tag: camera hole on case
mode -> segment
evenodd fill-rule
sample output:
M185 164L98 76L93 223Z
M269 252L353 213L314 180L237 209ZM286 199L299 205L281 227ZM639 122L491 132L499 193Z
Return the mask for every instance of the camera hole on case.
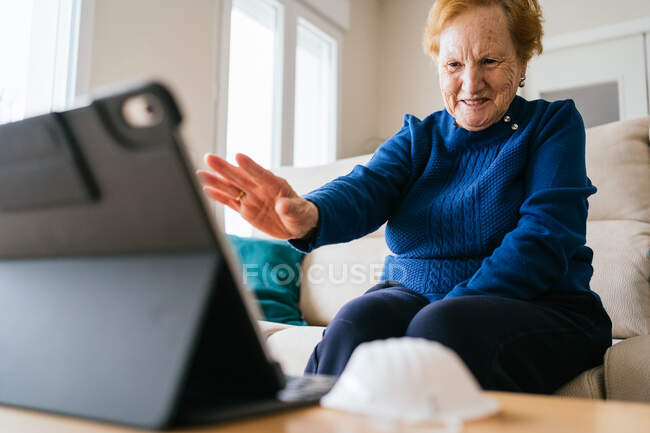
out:
M164 115L164 111L162 105L156 96L149 93L132 96L126 99L122 105L122 116L128 125L135 128L147 128L156 126L162 122Z

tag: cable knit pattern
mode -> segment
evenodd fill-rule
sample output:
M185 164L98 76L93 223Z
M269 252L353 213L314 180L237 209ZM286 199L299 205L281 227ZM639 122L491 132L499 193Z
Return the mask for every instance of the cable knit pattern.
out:
M454 118L442 109L421 120L406 114L402 129L382 145L365 166L356 166L350 174L338 178L304 196L318 206L320 214L318 227L310 238L290 241L298 250L309 251L321 245L352 240L375 230L387 220L386 241L393 255L386 257L382 278L394 280L434 301L442 298L477 294L532 299L548 290L589 290L592 252L585 244L587 197L596 191L585 174L585 127L572 101L527 101L517 95L503 120L482 131L471 132L456 126Z

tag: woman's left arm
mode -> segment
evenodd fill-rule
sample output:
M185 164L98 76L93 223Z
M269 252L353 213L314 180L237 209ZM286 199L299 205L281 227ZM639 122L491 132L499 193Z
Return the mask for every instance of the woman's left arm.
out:
M549 106L550 116L537 136L525 174L525 199L520 208L520 217L516 228L504 236L502 243L483 261L481 266L471 278L457 285L447 294L446 298L470 295L495 295L521 299L533 299L557 285L568 272L569 261L586 242L587 197L596 191L587 176L585 164L585 133L583 121L572 101L564 101Z

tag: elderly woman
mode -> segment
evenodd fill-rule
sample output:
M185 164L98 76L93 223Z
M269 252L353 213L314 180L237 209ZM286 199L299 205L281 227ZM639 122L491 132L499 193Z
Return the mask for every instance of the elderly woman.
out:
M515 94L524 84L527 63L535 52L541 53L542 19L538 0L437 0L430 12L424 36L425 49L437 62L445 109L420 120L407 114L402 128L379 148L368 163L300 198L284 179L278 178L243 155L237 155L237 167L212 154L207 157L208 166L221 175L205 172L199 174L209 197L240 212L252 225L279 239L288 239L298 250L309 251L322 245L349 241L374 231L386 221L386 242L394 254L386 258L381 283L345 305L326 329L307 365L306 372L340 375L356 345L372 340L404 336L424 338L442 343L458 353L485 389L550 393L586 369L599 365L611 339L611 323L597 295L590 291L592 250L585 245L587 197L596 191L585 173L585 127L572 101L528 101Z

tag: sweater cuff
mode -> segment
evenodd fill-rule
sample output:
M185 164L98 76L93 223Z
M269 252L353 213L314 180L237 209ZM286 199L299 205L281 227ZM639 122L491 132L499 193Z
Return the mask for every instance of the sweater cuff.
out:
M308 234L301 238L295 239L289 239L288 243L293 247L301 252L308 253L319 246L318 242L322 234L322 225L323 215L322 208L312 196L311 198L308 194L302 197L313 203L318 208L319 216L317 224Z

